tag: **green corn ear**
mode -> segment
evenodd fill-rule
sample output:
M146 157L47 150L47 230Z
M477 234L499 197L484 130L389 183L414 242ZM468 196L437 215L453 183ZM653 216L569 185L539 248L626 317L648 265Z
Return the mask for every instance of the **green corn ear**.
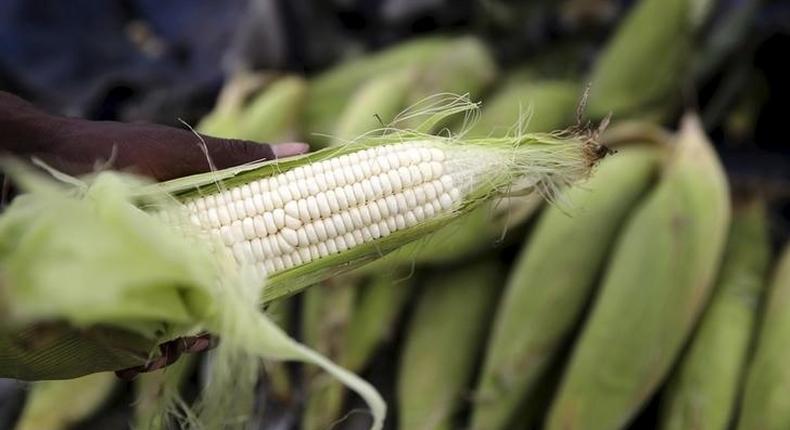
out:
M375 349L392 331L394 322L411 290L410 283L406 279L407 274L399 272L388 272L374 277L368 284L359 283L342 288L340 303L329 294L324 293L320 295L315 292L306 292L305 295L311 297L305 310L313 315L304 325L310 324L312 341L324 346L316 348L331 356L344 368L356 373L362 371ZM319 373L310 376L310 392L303 418L303 429L319 429L330 428L340 417L341 407L347 391L343 385ZM326 339L343 340L335 343L332 348L327 348ZM318 319L317 307L325 308L323 317ZM330 311L335 317L328 318L325 314ZM356 299L349 310L349 302L352 298Z
M486 324L500 288L500 268L492 261L481 261L449 273L438 274L427 281L425 293L420 299L408 328L397 381L397 395L399 407L399 428L411 430L446 429L452 428L452 418L466 394L465 390L470 379L487 329Z
M418 68L418 76L409 90L408 101L407 105L418 106L422 103L430 103L434 95L441 94L467 94L471 100L478 100L495 80L498 73L497 67L491 54L486 47L479 39L472 37L463 37L455 40ZM426 132L435 132L460 118L450 116L449 121L438 122L425 129ZM415 128L419 124L411 118L404 118L400 124L395 124L403 128Z
M408 273L400 272L384 273L373 276L368 285L364 285L358 292L358 296L346 336L346 346L343 351L340 362L344 367L356 372L361 371L367 364L370 358L382 341L390 336L395 328L394 325L412 289Z
M75 379L58 381L41 381L33 384L21 416L15 426L15 430L65 430L96 413L108 398L118 381L113 373L97 373Z
M614 429L624 427L663 381L689 334L709 294L725 242L730 213L727 182L717 158L696 117L687 117L676 143L675 152L659 183L631 217L617 241L598 296L578 341L547 419L547 429Z
M307 84L303 78L296 76L285 76L276 80L249 102L239 119L238 129L236 138L264 142L276 143L295 140L299 137L298 122L306 100Z
M591 90L587 111L592 117L601 118L611 112L617 118L652 111L662 114L679 100L684 82L683 78L690 70L695 24L693 17L694 4L700 0L641 0L629 13L599 57L590 76Z
M248 78L229 82L229 87L220 97L220 101L213 111L204 118L198 126L200 132L215 136L273 143L294 140L298 135L297 125L306 97L307 85L303 78L295 76L285 76L275 80L252 96ZM247 98L252 99L245 104Z
M338 145L365 133L385 126L390 123L405 106L408 87L414 82L416 71L413 67L403 70L399 69L372 79L364 84L355 92L338 120L338 124L333 135L333 145Z
M224 85L211 112L205 115L198 124L196 128L199 132L213 136L232 137L238 128L240 118L246 101L255 93L262 90L268 80L265 76L259 74L241 73L230 78Z
M513 125L523 121L524 130L545 131L561 128L572 124L576 105L581 92L580 85L574 81L509 79L486 103L479 120L469 131L466 135L480 137L491 135L504 135L512 129Z
M387 49L342 63L315 77L308 83L308 102L303 113L302 123L304 127L304 134L311 145L317 148L323 147L330 143L328 136L333 132L340 114L347 105L348 101L361 84L375 77L384 75L398 69L421 64L428 61L451 42L452 38L440 37L426 37L408 41Z
M757 315L757 308L764 290L770 255L770 250L765 209L761 201L754 200L735 207L733 221L718 283L711 302L702 319L698 330L688 350L662 399L661 429L681 429L728 429L734 414L736 402L745 362Z
M571 208L551 207L542 215L513 269L495 319L493 333L488 346L473 413L472 429L504 429L515 414L518 407L544 374L564 341L579 319L620 225L648 187L658 168L659 154L655 147L627 148L602 162L596 174L589 180L572 189L566 194Z
M790 354L790 313L787 308L790 304L790 245L788 245L778 263L761 321L755 354L749 364L737 430L766 430L790 428L790 395L787 388L790 384L790 370L787 365Z
M356 282L349 277L338 277L326 281L322 288L311 288L305 291L302 314L304 343L338 363L345 347L347 334L357 288ZM329 428L339 415L344 393L342 385L337 383L316 368L310 367L307 376L307 402L302 417L302 430L316 430Z

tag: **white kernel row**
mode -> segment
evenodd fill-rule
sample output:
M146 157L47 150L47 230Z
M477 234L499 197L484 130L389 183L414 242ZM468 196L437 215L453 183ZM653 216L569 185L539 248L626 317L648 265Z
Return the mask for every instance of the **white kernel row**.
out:
M324 257L344 251L358 245L388 236L393 233L413 226L421 221L449 208L453 203L449 193L443 193L439 202L434 201L414 208L404 214L398 213L363 226L351 229L343 222L336 224L317 224L313 227L321 225L325 228L320 238L317 228L313 233L307 234L307 228L296 231L285 228L277 237L255 238L236 241L230 245L236 260L243 264L257 264L260 272L260 263L267 274L274 273Z
M187 207L197 215L202 224L212 227L217 227L238 220L273 211L278 208L284 208L304 200L314 201L313 208L317 203L324 213L332 210L333 206L341 207L360 204L373 199L399 192L405 189L439 178L447 186L451 186L453 181L451 175L442 175L442 166L437 161L409 167L403 167L348 184L332 186L318 185L306 193L292 192L295 185L272 191L264 191L239 200L224 202L224 197L201 197L187 203ZM320 181L314 180L308 183L315 184Z
M280 174L231 188L215 195L199 197L186 203L188 218L200 227L219 236L240 263L253 265L260 274L269 274L349 249L360 244L378 239L450 210L462 200L459 186L445 164L445 155L443 151L420 142L379 146L301 166Z

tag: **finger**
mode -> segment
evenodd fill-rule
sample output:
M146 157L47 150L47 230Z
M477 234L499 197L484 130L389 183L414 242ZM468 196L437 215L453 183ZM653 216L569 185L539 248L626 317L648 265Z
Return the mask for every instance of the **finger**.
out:
M275 154L271 145L262 143L258 143L250 141L218 138L203 136L206 146L207 153L216 169L222 169L262 160L270 160L275 158Z
M309 151L309 145L304 143L292 142L290 143L283 143L271 145L274 154L276 158L283 158L298 155L305 153Z

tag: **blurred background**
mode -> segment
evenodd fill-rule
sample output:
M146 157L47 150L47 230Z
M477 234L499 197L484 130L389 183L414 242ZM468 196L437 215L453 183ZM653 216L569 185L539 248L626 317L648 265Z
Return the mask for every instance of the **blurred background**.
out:
M612 124L635 119L674 130L684 111L697 111L734 187L765 198L771 246L776 251L790 236L790 149L785 128L790 110L790 2L783 0L685 0L683 14L662 11L658 1L652 23L625 37L634 46L620 46L620 57L603 55L641 1L633 0L110 0L3 0L0 4L0 90L16 93L51 113L100 120L155 122L184 128L182 121L206 133L270 141L304 140L316 148L329 144L319 134L341 135L365 129L336 130L333 125L354 94L337 76L368 82L421 60L430 72L422 72L418 91L403 90L410 95L397 106L384 104L365 112L384 124L393 119L382 111L391 107L395 113L421 97L444 90L469 94L486 109L487 102L533 82L568 84L556 104L550 95L522 100L534 114L535 128L556 129L574 125L577 106L586 86L591 83L587 115L595 122L612 112ZM316 406L306 406L312 373L288 365L280 376L265 378L259 396L261 415L251 419L250 428L366 428L365 413L344 413L364 406L354 397L324 401L345 406L307 423L302 412ZM395 402L400 352L404 347L407 327L421 295L390 299L396 308L375 345L355 368ZM304 315L311 302L304 298L284 314L292 333L332 357L334 345L317 345L351 325L352 316L324 314L317 335ZM123 428L134 418L132 383L106 391L101 407L68 428ZM289 83L297 83L298 107L280 100L253 120L279 129L239 135L234 113L265 92L277 89L285 99ZM28 384L0 379L0 428L12 428L24 408ZM441 52L395 54L383 61L380 53L439 37L454 41L456 56ZM628 425L632 428L657 428L659 394L642 403ZM418 285L467 261L448 258L416 274L407 269L404 277ZM471 414L472 383L467 383L448 428L461 428ZM517 257L519 242L504 242L495 257L505 268ZM313 299L335 310L363 298L336 297ZM500 122L489 118L485 125L511 126L519 104L511 104ZM199 369L186 378L184 392L193 397L200 384ZM449 86L435 84L461 78L444 76L445 70L460 72L462 80ZM490 324L494 308L481 311L480 321ZM471 352L471 369L479 369L481 358ZM392 417L388 428L406 428ZM337 115L315 119L325 111L335 111ZM466 49L478 56L466 62ZM532 225L528 222L517 233L523 235ZM282 118L293 109L294 118Z

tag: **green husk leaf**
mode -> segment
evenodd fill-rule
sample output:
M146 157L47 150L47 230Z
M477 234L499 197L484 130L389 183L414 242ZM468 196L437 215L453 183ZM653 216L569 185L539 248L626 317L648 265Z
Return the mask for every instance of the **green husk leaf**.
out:
M310 80L308 90L308 102L304 110L302 123L304 128L304 134L313 148L321 148L329 144L331 135L340 116L352 95L362 84L373 78L390 73L394 70L415 66L431 60L433 56L449 44L453 39L445 37L424 37L405 42L375 53L350 60L336 66Z
M307 91L307 84L303 78L296 76L283 76L272 83L246 106L239 119L238 129L235 134L227 137L272 143L278 143L296 140L299 136L298 121L305 104Z
M742 401L740 405L740 417L737 424L737 430L758 429L772 430L784 429L790 427L790 396L787 389L790 384L790 372L787 365L787 358L790 353L790 313L787 308L790 304L790 245L785 245L785 249L777 262L758 330L756 348L748 366Z
M317 351L339 363L347 342L347 336L358 284L352 279L342 276L325 281L321 288L311 288L305 291L304 296L302 314L304 342ZM315 369L307 368L307 402L302 417L302 430L317 430L329 428L338 416L342 405L343 393L342 385L335 384L324 375L317 373Z
M138 205L164 208L176 202L164 194L148 193L143 201L132 197L140 194L141 180L120 174L104 172L86 182L86 187L56 192L52 189L42 189L19 196L0 217L0 237L4 238L0 252L0 273L12 304L7 329L13 333L39 321L62 321L66 324L87 329L101 325L128 331L159 343L198 330L207 330L223 338L212 371L212 378L204 394L198 422L188 421L189 428L204 424L237 427L249 411L219 406L242 404L252 390L261 358L307 361L324 368L360 394L371 406L374 418L373 429L381 428L386 407L378 393L367 383L290 338L258 310L262 282L250 267L238 265L216 239L182 225L166 225L158 218L140 209ZM14 374L19 365L12 356L10 361L3 360L0 375ZM16 175L36 176L19 168L11 169ZM63 368L61 377L80 372ZM34 366L26 377L39 377ZM47 360L58 360L44 351Z
M547 419L547 429L605 429L625 427L664 380L690 334L711 290L725 242L730 214L728 186L722 168L696 117L688 116L684 122L673 154L658 184L631 216L617 240L598 295L578 341Z
M106 401L118 382L117 378L111 373L98 373L74 379L58 381L41 381L33 384L28 395L24 409L14 428L18 430L64 430L70 428L94 414L99 410Z
M500 87L486 102L478 122L465 135L469 137L480 137L505 135L511 131L514 124L519 125L524 132L543 132L568 126L573 123L577 103L581 93L581 86L576 82L570 81L535 79L524 79L517 74Z
M501 271L495 261L487 259L451 272L437 274L426 281L425 291L408 326L404 348L400 359L397 383L397 395L399 407L399 428L412 430L445 429L453 428L453 418L466 394L464 390L473 375L474 367L487 330L487 322L501 286Z
M736 205L728 243L725 253L717 288L692 342L662 398L661 429L728 429L735 414L736 402L757 317L757 310L767 283L766 278L770 255L769 238L764 204L758 198Z
M686 83L684 77L690 75L695 32L703 20L699 0L642 0L634 6L607 45L595 64L590 78L591 86L588 113L594 118L603 118L610 113L617 119L638 115L654 115L663 116L676 107Z
M305 332L307 344L314 346L316 350L330 357L347 369L353 372L361 372L376 349L391 333L394 323L411 289L410 283L406 278L407 274L387 272L376 276L367 282L348 285L335 285L332 289L342 289L341 300L327 300L327 293L318 298L319 289L309 289L305 292L306 300L305 312L312 321L305 321L304 326L313 329ZM346 392L342 384L328 378L323 374L309 374L309 394L302 420L302 429L322 429L331 427L340 418L341 408ZM317 319L311 309L316 307L329 308L326 316ZM350 297L355 299L352 307L348 306Z
M536 388L536 384L544 374L581 316L584 306L592 292L597 277L622 222L647 189L657 170L660 153L655 147L636 147L628 148L603 161L592 178L572 188L564 194L571 208L550 207L544 212L515 264L497 312L478 387L477 398L472 417L472 429L504 429L517 413L517 408ZM570 241L574 247L568 249Z
M406 96L408 88L414 81L416 74L416 68L406 68L393 71L371 79L354 92L338 121L333 134L332 145L340 145L368 132L380 129L393 121L406 104Z
M213 110L204 116L195 128L200 132L211 136L231 137L237 132L240 118L247 100L257 91L262 91L270 78L259 74L241 73L234 76L223 86Z

